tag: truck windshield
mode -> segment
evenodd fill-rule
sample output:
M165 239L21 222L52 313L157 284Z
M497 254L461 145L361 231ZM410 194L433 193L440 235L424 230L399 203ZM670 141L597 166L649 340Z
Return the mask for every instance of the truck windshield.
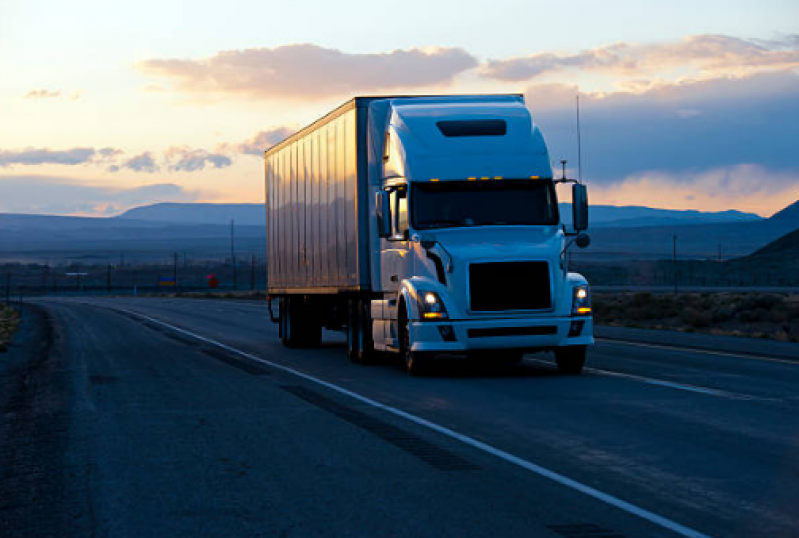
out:
M411 194L411 219L415 230L449 227L499 225L556 225L559 219L556 199L552 182L547 180L492 180L490 181L455 181L428 183L413 183Z

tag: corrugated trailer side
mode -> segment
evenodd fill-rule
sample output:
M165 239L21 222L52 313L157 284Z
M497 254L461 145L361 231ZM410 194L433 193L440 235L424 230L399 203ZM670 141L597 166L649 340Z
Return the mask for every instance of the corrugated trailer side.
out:
M265 177L267 228L268 277L269 292L273 294L329 294L350 291L368 291L370 282L368 265L368 218L366 150L366 107L354 99L267 151L265 157Z

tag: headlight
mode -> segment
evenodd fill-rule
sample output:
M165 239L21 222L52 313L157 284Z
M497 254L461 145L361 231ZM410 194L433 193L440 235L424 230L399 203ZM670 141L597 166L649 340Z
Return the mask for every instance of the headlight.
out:
M421 319L426 320L435 320L448 319L448 314L445 306L436 292L426 291L420 291L419 296L419 304Z
M578 286L573 288L573 300L572 315L590 315L592 312L589 289L588 286Z

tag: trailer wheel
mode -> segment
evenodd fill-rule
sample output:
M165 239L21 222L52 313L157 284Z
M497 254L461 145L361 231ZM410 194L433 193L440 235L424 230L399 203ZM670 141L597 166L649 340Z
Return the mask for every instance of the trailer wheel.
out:
M362 364L366 364L370 363L374 356L374 345L372 335L372 331L371 308L368 300L353 300L349 305L349 319L347 332L348 356L351 362Z
M586 346L568 346L555 349L555 356L558 369L561 373L566 374L579 375L582 371L585 363L587 350Z
M315 347L321 343L321 323L309 305L301 303L298 298L284 297L285 305L281 302L281 340L283 345L290 348Z

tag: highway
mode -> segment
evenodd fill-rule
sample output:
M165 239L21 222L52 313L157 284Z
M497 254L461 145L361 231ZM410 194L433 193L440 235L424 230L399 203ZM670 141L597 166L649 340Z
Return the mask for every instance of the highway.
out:
M441 361L427 377L409 377L400 363L389 358L367 367L348 363L340 334L326 334L322 349L283 349L262 302L141 298L42 298L26 310L21 336L34 344L13 349L0 365L2 423L0 427L0 536L523 536L528 537L799 536L799 360L608 340L597 341L582 376L558 375L551 354L531 354L518 366L477 366L458 361Z

